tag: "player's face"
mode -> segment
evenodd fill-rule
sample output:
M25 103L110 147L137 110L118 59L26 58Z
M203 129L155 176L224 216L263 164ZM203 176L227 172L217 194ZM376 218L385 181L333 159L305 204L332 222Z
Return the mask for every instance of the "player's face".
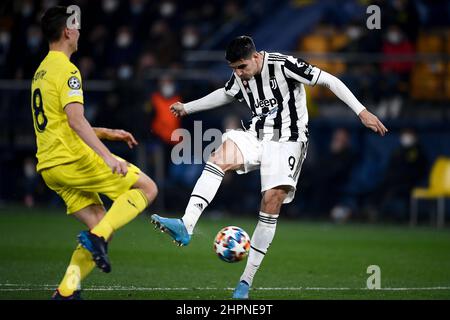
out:
M258 71L257 62L255 55L252 55L252 57L248 59L242 59L236 62L228 64L233 70L236 74L237 76L243 80L250 80L257 72Z

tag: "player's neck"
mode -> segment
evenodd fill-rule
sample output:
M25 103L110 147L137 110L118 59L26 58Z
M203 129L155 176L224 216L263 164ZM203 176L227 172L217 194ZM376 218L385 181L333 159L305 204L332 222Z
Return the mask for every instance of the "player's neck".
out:
M257 67L258 69L257 74L260 74L262 70L263 66L264 58L264 54L262 52L258 52Z
M49 46L50 51L58 51L63 53L68 57L69 61L73 52L66 43L56 42L55 43L51 43Z

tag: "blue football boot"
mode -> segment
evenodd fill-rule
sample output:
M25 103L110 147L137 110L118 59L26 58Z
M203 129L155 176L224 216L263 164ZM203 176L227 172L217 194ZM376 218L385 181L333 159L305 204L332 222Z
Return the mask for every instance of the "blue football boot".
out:
M166 218L153 214L151 217L151 223L155 224L155 228L159 228L163 232L167 233L173 238L173 242L180 246L185 246L189 244L191 237L188 232L182 220L173 218Z
M107 273L111 272L111 265L108 257L107 250L108 250L107 243L103 237L100 237L94 234L89 231L82 231L78 236L78 240L80 244L92 254L94 262L96 263L97 267L101 269L103 272Z
M247 282L242 280L242 281L239 282L234 291L232 297L234 299L249 299L249 291L250 287L248 283Z

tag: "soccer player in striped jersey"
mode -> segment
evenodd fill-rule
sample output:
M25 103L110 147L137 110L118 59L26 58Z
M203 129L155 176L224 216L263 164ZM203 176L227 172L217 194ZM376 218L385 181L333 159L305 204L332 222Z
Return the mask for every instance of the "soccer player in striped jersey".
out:
M112 154L100 139L124 141L132 148L138 143L131 134L125 131L102 128L92 128L84 116L84 101L81 74L77 67L69 61L71 56L77 50L79 35L79 26L67 22L71 16L67 12L67 7L48 8L41 20L43 34L49 42L49 52L38 68L32 80L31 102L37 146L37 170L42 176L48 187L56 192L64 201L67 207L67 214L81 221L88 229L80 233L78 237L79 244L75 249L64 277L54 294L52 299L79 299L81 282L96 266L106 273L112 271L108 256L108 242L114 232L130 222L152 202L157 194L156 184L135 166ZM113 200L112 206L106 211L98 194L103 194Z
M151 221L166 232L180 245L188 245L195 226L201 214L213 199L227 170L241 174L260 169L262 198L258 222L251 239L251 247L245 269L233 294L233 298L246 299L254 277L273 239L281 205L293 201L302 164L306 156L308 141L308 115L306 105L306 95L304 85L320 85L325 86L350 107L366 127L383 136L388 131L378 118L367 110L338 78L298 58L278 53L257 52L252 38L241 35L230 42L226 51L226 59L233 72L229 81L221 88L200 99L185 104L176 103L170 107L175 116L182 116L224 105L234 100L245 101L252 113L251 124L244 130L232 130L224 133L222 145L212 154L194 188L182 219L168 219L154 214Z

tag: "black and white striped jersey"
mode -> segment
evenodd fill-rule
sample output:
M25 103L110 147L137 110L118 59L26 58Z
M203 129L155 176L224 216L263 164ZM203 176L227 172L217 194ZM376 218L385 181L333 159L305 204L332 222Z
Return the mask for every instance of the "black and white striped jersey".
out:
M321 70L298 58L278 53L262 52L264 56L262 69L260 74L256 75L249 81L241 80L234 72L225 86L225 93L241 101L245 101L251 110L252 118L247 130L252 131L259 139L279 141L306 141L308 134L307 129L308 117L304 84L313 86L317 83Z

